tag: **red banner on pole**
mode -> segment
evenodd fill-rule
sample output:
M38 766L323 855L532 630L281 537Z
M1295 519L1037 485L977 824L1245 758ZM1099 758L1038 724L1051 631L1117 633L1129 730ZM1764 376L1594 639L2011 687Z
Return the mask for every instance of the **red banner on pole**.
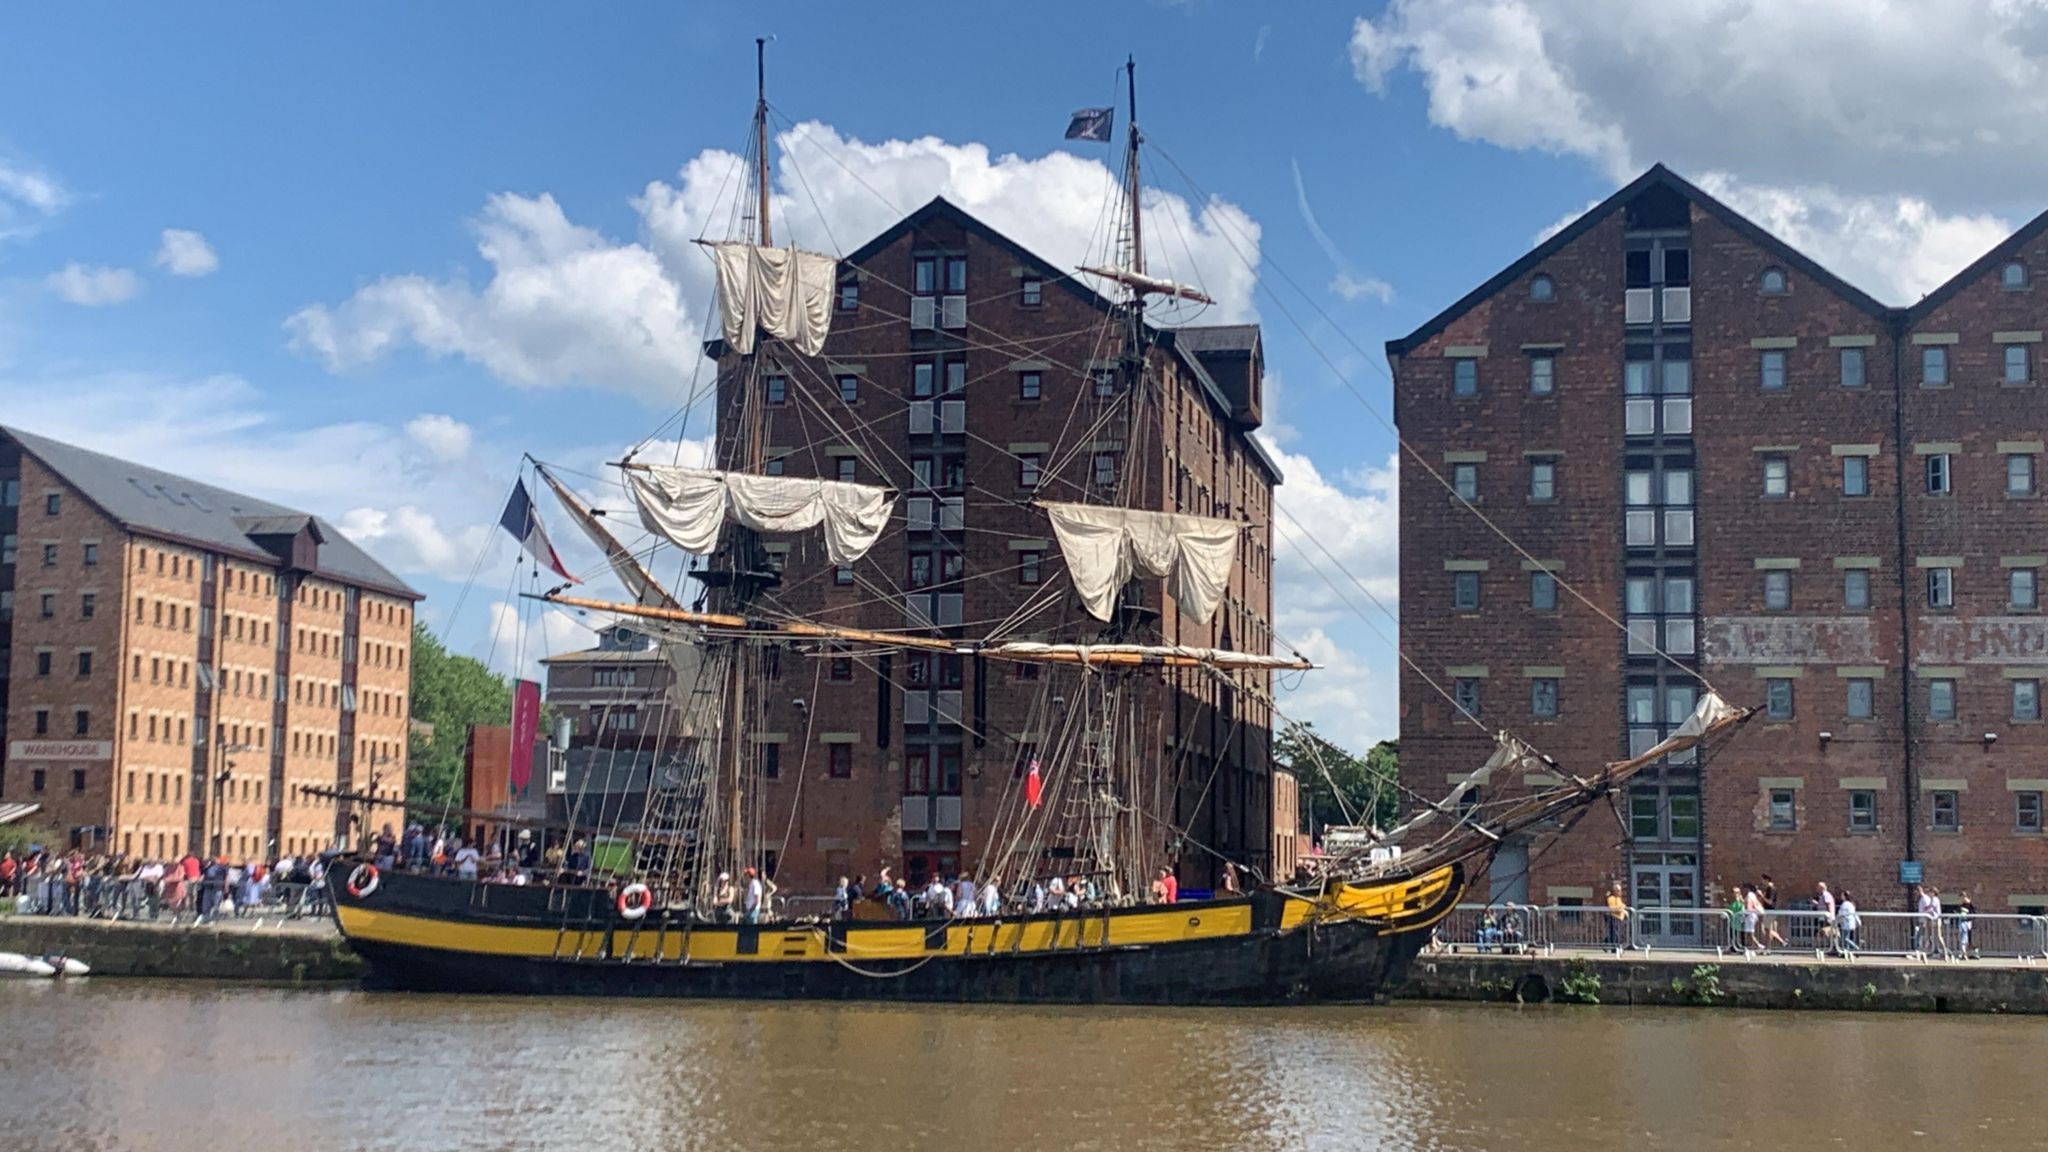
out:
M540 683L523 679L514 681L514 695L509 756L509 779L511 792L516 795L525 794L532 775L533 747L539 735Z
M1028 807L1035 809L1042 805L1042 785L1039 761L1034 758L1030 762L1025 784L1025 799Z

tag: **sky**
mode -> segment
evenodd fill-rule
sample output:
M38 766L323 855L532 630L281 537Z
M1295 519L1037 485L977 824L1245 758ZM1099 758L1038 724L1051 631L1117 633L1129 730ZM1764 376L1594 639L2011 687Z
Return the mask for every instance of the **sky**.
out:
M509 671L590 640L584 622L521 608L515 547L492 527L524 453L589 475L648 434L700 440L704 412L677 426L710 312L708 269L691 239L724 233L731 173L753 109L753 37L769 34L778 220L807 245L846 253L931 196L943 193L1052 260L1077 263L1102 200L1109 148L1060 139L1071 110L1112 102L1124 56L1137 57L1154 259L1218 298L1205 320L1262 322L1270 377L1265 441L1287 475L1277 498L1276 633L1325 667L1289 683L1282 710L1357 748L1396 734L1396 499L1384 341L1408 332L1650 164L1662 160L1883 301L1907 304L2048 205L2048 0L1409 0L1268 4L1049 1L1031 5L702 3L8 6L0 12L0 421L321 513L428 596L421 614L452 646ZM556 539L579 571L595 560L556 516Z

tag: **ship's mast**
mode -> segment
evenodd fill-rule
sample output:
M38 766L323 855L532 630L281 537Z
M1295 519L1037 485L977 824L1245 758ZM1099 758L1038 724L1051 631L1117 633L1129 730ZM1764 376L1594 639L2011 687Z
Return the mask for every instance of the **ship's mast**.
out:
M765 95L765 38L757 38L757 102L754 121L754 142L756 159L755 178L757 187L758 243L767 248L773 245L770 217L770 187L769 164L766 140L768 117L768 106Z

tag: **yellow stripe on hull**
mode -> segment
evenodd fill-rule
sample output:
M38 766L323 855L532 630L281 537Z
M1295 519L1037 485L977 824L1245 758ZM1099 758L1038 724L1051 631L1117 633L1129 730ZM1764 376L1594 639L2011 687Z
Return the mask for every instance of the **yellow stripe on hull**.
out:
M763 925L750 933L757 941L756 951L740 953L741 927L721 924L661 925L657 922L616 929L611 938L618 959L672 962L760 962L907 959L941 956L1048 954L1106 947L1141 946L1248 936L1253 930L1250 904L1193 904L1137 907L1021 921L957 920L942 926L937 922L843 922L844 952L828 952L824 925ZM381 911L358 904L337 908L341 928L349 939L468 953L527 958L595 958L605 955L606 932L498 925ZM1315 906L1307 900L1289 900L1283 919L1299 924ZM926 933L943 930L943 945Z

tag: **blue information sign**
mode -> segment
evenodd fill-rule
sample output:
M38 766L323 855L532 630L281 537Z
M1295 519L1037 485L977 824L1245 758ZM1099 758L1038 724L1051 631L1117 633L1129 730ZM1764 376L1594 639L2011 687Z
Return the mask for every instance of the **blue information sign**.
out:
M1922 883L1923 877L1923 863L1917 860L1901 860L1898 865L1899 883L1909 885Z

